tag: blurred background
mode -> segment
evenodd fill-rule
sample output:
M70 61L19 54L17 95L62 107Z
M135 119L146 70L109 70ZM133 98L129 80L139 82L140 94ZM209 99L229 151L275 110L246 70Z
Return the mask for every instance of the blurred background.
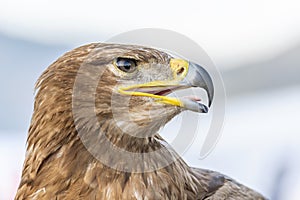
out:
M261 0L241 1L237 0L217 1L139 1L135 0L119 1L88 1L29 0L25 1L9 0L0 0L0 89L1 93L0 104L0 200L13 199L19 182L24 158L27 133L33 108L35 82L44 69L65 52L85 43L104 41L117 34L134 29L143 28L160 28L172 30L185 35L198 43L209 55L221 72L225 85L227 98L226 117L222 135L212 153L204 159L199 159L200 147L203 142L201 136L197 137L189 150L185 153L184 158L189 165L217 170L253 188L274 200L299 200L300 192L300 46L300 2L295 0Z

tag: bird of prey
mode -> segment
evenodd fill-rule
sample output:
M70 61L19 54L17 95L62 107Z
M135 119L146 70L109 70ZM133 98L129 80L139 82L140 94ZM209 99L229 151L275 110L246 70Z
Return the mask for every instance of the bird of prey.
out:
M204 68L194 63L175 57L163 51L147 47L133 45L94 43L79 47L65 54L47 68L36 83L36 94L33 114L28 134L26 155L23 168L21 180L15 199L19 200L28 199L129 199L165 200L182 199L240 200L251 199L265 199L262 195L224 175L210 170L189 167L167 144L158 133L159 129L174 117L183 111L189 110L201 113L207 113L213 99L214 91L212 79ZM188 89L192 87L199 87L205 89L209 100L206 106L196 97L172 97L167 95L176 90Z

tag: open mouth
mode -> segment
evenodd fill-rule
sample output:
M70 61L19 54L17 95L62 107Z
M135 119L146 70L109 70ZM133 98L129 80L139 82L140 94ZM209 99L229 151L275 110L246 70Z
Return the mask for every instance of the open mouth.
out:
M154 98L156 102L160 103L169 104L175 106L181 107L187 110L195 111L196 112L207 113L208 111L208 107L202 103L201 104L201 99L195 96L189 96L174 98L176 97L172 97L166 96L178 90L182 90L185 89L190 88L190 86L171 83L165 82L150 82L152 83L141 84L119 88L119 92L123 94L135 96L141 96Z
M161 96L166 96L171 93L175 91L176 90L182 89L186 88L186 87L175 85L171 85L169 86L143 86L135 87L131 89L127 89L127 91L138 92L151 94Z

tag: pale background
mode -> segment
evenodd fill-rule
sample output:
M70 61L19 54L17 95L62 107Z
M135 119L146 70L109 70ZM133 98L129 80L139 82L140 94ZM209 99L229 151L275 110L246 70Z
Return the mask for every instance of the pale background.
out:
M63 1L29 0L25 1L9 0L0 0L0 89L1 93L0 104L0 200L12 199L17 187L24 157L26 136L32 112L34 93L34 83L43 70L65 52L85 43L104 41L117 34L137 28L165 28L182 33L198 43L208 54L220 70L225 84L227 95L226 120L223 129L222 136L213 152L203 160L198 158L203 140L201 129L194 143L184 156L185 160L191 165L216 170L226 174L276 200L297 200L300 195L300 113L300 3L296 0L261 0L241 1L237 0L219 1L127 1ZM169 124L163 132L168 140L173 138L166 133L173 128L180 118L176 118L174 124ZM203 128L207 119L203 115Z

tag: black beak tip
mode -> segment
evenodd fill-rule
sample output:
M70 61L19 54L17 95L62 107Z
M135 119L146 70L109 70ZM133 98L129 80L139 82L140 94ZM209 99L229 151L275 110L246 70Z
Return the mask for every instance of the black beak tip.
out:
M212 101L213 100L209 99L208 106L210 109L212 102Z
M208 113L209 109L206 105L199 103L199 105L201 109L202 113Z

